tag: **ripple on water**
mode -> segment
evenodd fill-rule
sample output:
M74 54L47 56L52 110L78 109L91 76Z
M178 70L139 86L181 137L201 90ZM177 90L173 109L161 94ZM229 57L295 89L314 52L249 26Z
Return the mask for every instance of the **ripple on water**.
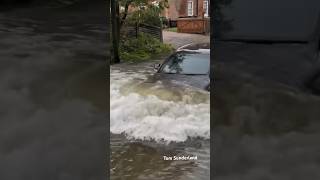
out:
M129 138L144 139L150 140L151 139L169 141L184 141L189 137L202 137L208 139L210 136L210 108L209 93L189 88L177 88L169 89L160 83L152 84L142 83L147 77L144 71L137 73L129 73L111 69L111 81L110 85L111 93L111 101L110 105L111 113L111 118L110 129L112 133L120 134L125 133Z
M137 66L131 66L132 69L115 67L111 67L110 98L111 96L110 108L111 112L110 116L111 146L111 177L115 180L124 178L127 180L160 180L164 179L189 180L208 180L210 175L210 110L209 93L189 88L165 88L161 82L153 84L147 84L143 83L153 71L148 69L145 71L136 71ZM198 156L198 161L163 161L163 155L170 156L189 155Z

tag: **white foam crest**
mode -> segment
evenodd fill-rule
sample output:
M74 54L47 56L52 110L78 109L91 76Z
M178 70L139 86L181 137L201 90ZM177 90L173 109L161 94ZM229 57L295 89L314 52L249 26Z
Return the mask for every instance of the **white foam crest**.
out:
M131 82L134 78L144 79L147 77L143 74L130 74L130 75L120 71L111 70L111 82L110 86L111 90L111 100L110 107L111 115L110 130L112 133L119 134L124 133L130 138L149 140L166 141L168 142L173 141L185 141L189 137L201 137L207 139L210 137L210 106L208 102L199 103L197 104L188 104L183 101L174 102L174 101L163 100L154 95L149 95L143 96L135 92L131 92L123 95L120 90L121 87Z

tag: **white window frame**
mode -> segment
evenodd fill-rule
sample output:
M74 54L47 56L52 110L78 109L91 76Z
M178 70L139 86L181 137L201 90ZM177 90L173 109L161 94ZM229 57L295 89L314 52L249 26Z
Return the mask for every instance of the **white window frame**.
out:
M188 0L187 5L187 12L188 16L193 16L194 14L194 9L193 2L194 4L193 0Z
M203 8L205 11L204 10L204 15L205 17L209 17L209 0L204 0L203 3Z

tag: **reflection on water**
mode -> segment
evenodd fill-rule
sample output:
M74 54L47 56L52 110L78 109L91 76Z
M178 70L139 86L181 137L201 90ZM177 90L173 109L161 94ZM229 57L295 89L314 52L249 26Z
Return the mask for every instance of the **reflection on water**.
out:
M209 141L198 141L196 146L188 144L182 143L178 145L177 144L173 144L166 146L156 144L139 142L130 142L122 136L116 135L112 135L112 158L111 162L112 170L111 168L112 179L121 179L122 176L129 180L142 179L185 179L189 180L194 179L209 179ZM169 156L190 155L190 154L198 156L198 161L164 161L162 156Z
M142 180L158 180L163 179L176 180L208 180L210 175L210 143L209 139L210 135L210 124L209 93L201 90L193 89L190 87L176 87L172 88L165 86L160 82L150 83L144 83L150 74L154 73L151 64L147 64L130 65L126 64L113 66L111 68L111 81L110 85L111 95L111 122L110 126L111 136L111 179ZM184 156L197 156L198 160L180 161L164 161L162 156Z

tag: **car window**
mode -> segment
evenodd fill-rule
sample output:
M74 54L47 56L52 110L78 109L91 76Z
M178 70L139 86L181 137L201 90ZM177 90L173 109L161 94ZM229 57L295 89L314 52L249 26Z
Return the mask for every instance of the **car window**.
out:
M185 74L196 75L204 74L208 74L209 70L210 62L210 55L208 54L199 53L191 52L178 52L170 57L161 68L160 72L165 73Z
M216 8L214 22L215 39L232 39L263 40L278 41L276 40L289 41L309 41L316 33L317 27L319 24L319 18L320 0L314 0L302 1L300 0L226 0L216 0Z

